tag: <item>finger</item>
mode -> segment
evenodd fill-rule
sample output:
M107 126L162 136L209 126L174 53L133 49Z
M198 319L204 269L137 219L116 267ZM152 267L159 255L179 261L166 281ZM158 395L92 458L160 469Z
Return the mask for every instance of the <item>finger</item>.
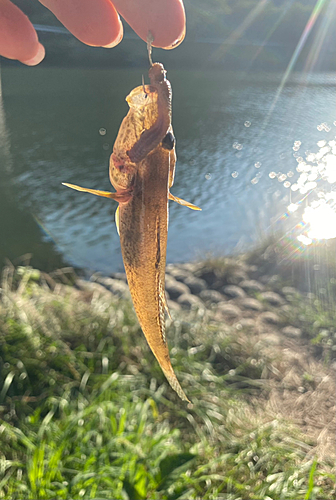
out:
M28 65L34 66L43 60L45 53L44 48L39 42L35 29L25 14L17 7L8 0L0 0L0 54L5 57L11 59L16 59Z
M116 45L121 41L123 34L123 27L117 12L109 0L39 0L42 4L54 13L54 14L73 35L85 44L93 46L112 47Z
M117 10L138 35L146 42L149 30L154 37L153 46L169 49L173 48L180 44L183 40L185 35L185 14L182 0L112 0Z

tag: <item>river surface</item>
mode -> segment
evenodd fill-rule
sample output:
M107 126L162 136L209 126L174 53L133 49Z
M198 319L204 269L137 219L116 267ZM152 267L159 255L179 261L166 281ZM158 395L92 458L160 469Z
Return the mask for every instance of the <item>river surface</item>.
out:
M335 150L335 73L317 73L310 75L292 73L283 86L281 73L171 71L167 68L173 88L173 123L177 144L177 164L175 182L172 193L202 207L202 212L195 212L170 202L170 221L168 241L167 262L183 262L209 254L226 254L250 248L268 233L275 230L292 231L301 223L304 209L321 201L334 211L333 199L326 199L327 193L335 193L336 187L336 165L332 160ZM116 203L87 194L75 192L60 184L66 182L109 191L108 160L121 121L127 112L126 94L141 83L141 69L124 70L2 67L2 96L0 103L0 257L14 261L22 254L33 251L36 265L50 268L58 255L66 263L105 273L123 269L119 241L114 222ZM301 238L309 238L309 229L301 225ZM323 165L323 158L330 157Z

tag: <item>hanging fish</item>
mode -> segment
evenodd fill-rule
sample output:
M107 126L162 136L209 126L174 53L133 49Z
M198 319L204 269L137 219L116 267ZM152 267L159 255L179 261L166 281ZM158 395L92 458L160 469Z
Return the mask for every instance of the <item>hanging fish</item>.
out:
M168 199L196 210L201 210L194 205L172 195L169 190L174 180L176 156L175 149L175 140L171 123L171 105L172 95L170 82L166 79L166 71L161 63L152 63L149 43L149 57L151 65L149 71L150 84L137 87L126 98L130 108L120 127L110 159L109 174L111 183L116 190L115 193L85 188L65 183L69 188L113 199L119 203L115 218L120 240L123 260L129 287L137 317L149 345L157 359L170 385L183 400L189 401L179 384L171 364L165 332L165 309L169 315L165 294L165 276L168 221Z

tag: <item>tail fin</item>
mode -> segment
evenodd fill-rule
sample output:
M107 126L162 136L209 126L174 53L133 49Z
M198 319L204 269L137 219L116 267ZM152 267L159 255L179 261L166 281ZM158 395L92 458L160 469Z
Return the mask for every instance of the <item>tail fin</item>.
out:
M172 368L170 369L172 370L163 370L164 374L166 377L170 385L173 389L178 395L181 399L190 403L190 400L188 399L179 383L175 374Z

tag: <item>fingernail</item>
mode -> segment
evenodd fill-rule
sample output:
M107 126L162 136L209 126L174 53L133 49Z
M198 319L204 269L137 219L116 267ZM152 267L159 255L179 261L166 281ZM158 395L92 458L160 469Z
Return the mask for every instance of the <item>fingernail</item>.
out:
M182 43L185 37L186 33L186 28L184 28L183 32L180 38L179 38L173 42L170 46L166 47L163 49L170 50L175 48Z
M39 43L38 45L38 49L36 55L32 58L28 60L24 61L20 61L24 64L30 66L34 66L38 64L44 59L45 55L45 49L42 44Z
M120 20L120 31L117 39L116 39L112 42L109 44L103 46L103 48L112 48L119 44L121 41L123 37L123 26Z

